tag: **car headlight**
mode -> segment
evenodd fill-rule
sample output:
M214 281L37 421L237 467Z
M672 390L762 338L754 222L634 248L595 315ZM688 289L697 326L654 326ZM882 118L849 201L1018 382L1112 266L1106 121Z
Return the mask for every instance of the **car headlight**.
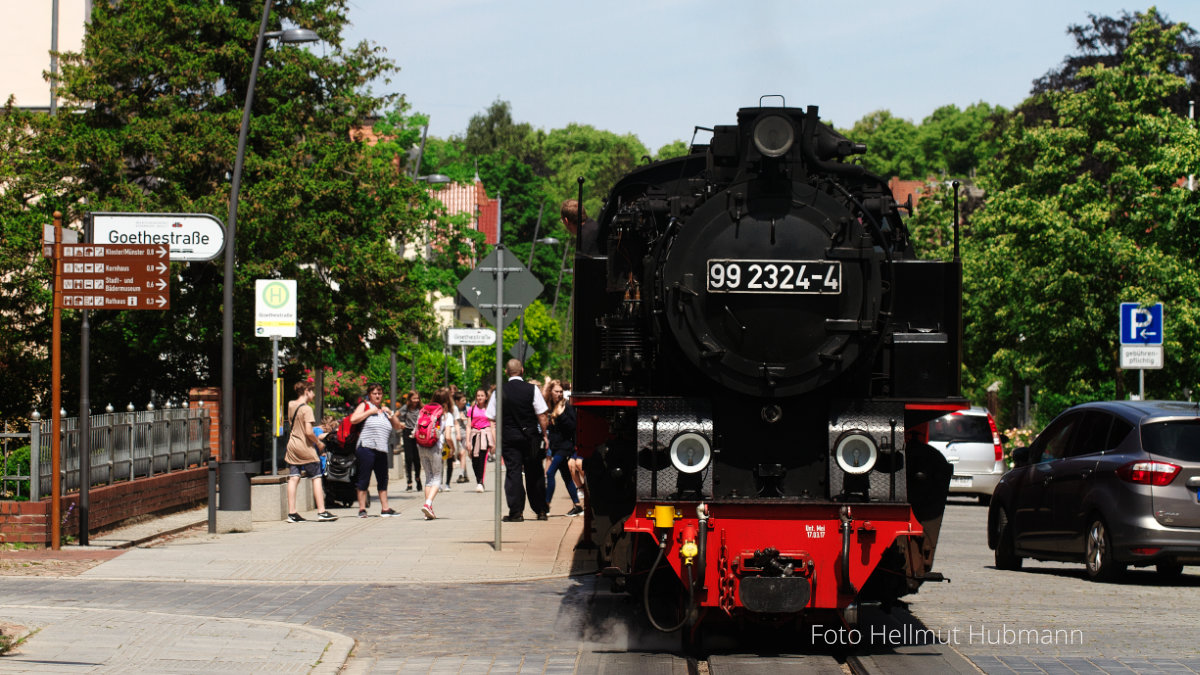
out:
M709 465L712 455L711 444L705 436L696 432L684 432L679 434L672 440L669 450L669 454L672 464L679 472L690 474L700 472Z
M785 117L778 115L769 115L757 121L753 130L753 141L758 150L764 155L770 157L779 157L787 153L792 146L795 139L793 124Z
M838 440L834 451L834 455L838 465L844 472L857 475L866 473L874 467L878 458L878 449L874 440L864 432L855 430L843 434Z

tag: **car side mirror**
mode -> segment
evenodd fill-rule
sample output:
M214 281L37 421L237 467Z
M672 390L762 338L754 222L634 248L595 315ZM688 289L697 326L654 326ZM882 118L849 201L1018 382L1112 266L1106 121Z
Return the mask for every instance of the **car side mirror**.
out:
M1030 463L1030 448L1022 446L1015 449L1012 454L1014 465L1014 467L1019 467L1027 465Z

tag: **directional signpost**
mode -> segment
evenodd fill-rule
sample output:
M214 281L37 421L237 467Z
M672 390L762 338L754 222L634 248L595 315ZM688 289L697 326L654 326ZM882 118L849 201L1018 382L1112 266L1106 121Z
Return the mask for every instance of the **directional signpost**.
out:
M501 338L496 341L496 396L495 413L498 424L503 420L503 386L504 382L502 370L503 347L502 330L514 319L540 294L543 287L526 266L502 245L498 245L457 287L458 292L500 333ZM495 497L495 550L501 550L501 485L500 474L497 470ZM503 433L496 432L496 456L502 456Z
M169 247L165 245L88 245L63 245L61 307L76 309L107 309L160 310L170 308L169 277Z
M1121 346L1120 363L1122 369L1139 369L1139 398L1144 400L1144 369L1163 369L1164 307L1161 302L1145 308L1138 303L1120 303L1120 342Z
M54 261L54 283L52 297L51 361L52 455L51 546L55 551L61 547L61 433L61 311L66 308L81 310L80 467L81 480L79 525L81 543L87 544L90 473L90 420L88 390L89 330L88 309L166 309L170 307L169 278L169 244L80 244L78 233L62 227L62 214L55 211L53 224L44 226L43 254Z

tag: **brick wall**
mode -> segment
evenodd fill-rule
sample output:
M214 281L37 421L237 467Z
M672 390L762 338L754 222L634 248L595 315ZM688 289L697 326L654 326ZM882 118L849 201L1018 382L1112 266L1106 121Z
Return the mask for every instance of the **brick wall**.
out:
M189 390L189 407L207 409L210 421L210 451L213 458L219 459L219 439L221 404L221 389L216 387L196 387Z
M199 467L109 486L92 488L89 492L90 511L89 526L92 531L109 526L135 516L197 505L207 500L207 467ZM0 534L4 541L46 545L50 545L50 500L44 499L38 502L0 502ZM61 530L64 535L78 536L78 494L70 494L62 498L62 513L68 516Z

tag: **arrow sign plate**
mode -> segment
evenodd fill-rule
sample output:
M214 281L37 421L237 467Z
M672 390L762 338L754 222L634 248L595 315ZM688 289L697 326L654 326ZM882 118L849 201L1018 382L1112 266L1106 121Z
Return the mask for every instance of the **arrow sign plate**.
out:
M168 309L170 305L169 278L169 246L152 245L71 245L63 247L63 288L61 297L62 307L78 309Z

